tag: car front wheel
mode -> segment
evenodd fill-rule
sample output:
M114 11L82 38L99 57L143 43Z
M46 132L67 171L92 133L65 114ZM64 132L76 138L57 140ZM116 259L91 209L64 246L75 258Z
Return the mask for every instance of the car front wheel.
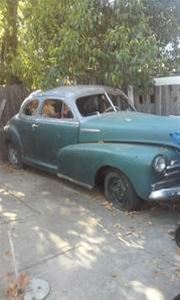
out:
M108 200L109 201L113 203L115 207L120 209L123 210L128 210L128 211L132 210L136 210L140 208L141 201L140 200L136 194L131 184L126 176L120 172L119 172L115 170L110 170L105 177L104 187L105 193L105 195Z
M22 168L22 163L20 151L18 147L14 143L10 143L8 146L8 159L10 163L13 167L17 169Z

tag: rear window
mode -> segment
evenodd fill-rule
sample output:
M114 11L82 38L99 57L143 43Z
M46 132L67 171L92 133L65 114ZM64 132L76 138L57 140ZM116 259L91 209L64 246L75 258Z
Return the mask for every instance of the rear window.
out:
M35 115L37 111L39 103L39 101L37 100L33 100L29 102L28 102L24 108L23 110L23 114L27 115L28 116Z

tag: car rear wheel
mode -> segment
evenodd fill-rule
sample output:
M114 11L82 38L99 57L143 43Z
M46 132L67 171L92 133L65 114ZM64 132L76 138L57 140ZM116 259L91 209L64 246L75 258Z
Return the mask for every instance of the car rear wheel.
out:
M11 142L8 146L8 159L10 163L13 167L17 169L22 168L23 165L22 164L21 154L19 148L16 144L12 143Z
M126 210L130 211L131 210L135 210L139 209L141 205L141 201L136 194L134 190L132 185L126 176L120 172L119 172L115 170L110 170L105 177L104 187L105 193L105 195L108 200L109 201L113 203L115 207L120 209L122 210Z

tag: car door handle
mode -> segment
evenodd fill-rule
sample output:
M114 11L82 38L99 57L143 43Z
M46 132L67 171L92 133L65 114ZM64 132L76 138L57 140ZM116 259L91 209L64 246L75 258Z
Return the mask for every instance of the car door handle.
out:
M32 129L38 128L39 125L34 123L33 125L32 123Z

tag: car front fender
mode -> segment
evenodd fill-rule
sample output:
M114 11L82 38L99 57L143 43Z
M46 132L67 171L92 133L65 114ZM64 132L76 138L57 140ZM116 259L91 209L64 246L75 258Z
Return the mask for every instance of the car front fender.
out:
M137 194L141 197L145 199L147 198L151 190L151 185L160 177L153 170L151 165L153 159L157 154L168 153L169 150L165 148L149 145L105 143L86 143L84 144L79 144L68 146L59 151L58 156L58 173L89 185L94 186L95 184L95 179L98 172L101 168L108 167L115 168L117 169L126 175L132 184Z

